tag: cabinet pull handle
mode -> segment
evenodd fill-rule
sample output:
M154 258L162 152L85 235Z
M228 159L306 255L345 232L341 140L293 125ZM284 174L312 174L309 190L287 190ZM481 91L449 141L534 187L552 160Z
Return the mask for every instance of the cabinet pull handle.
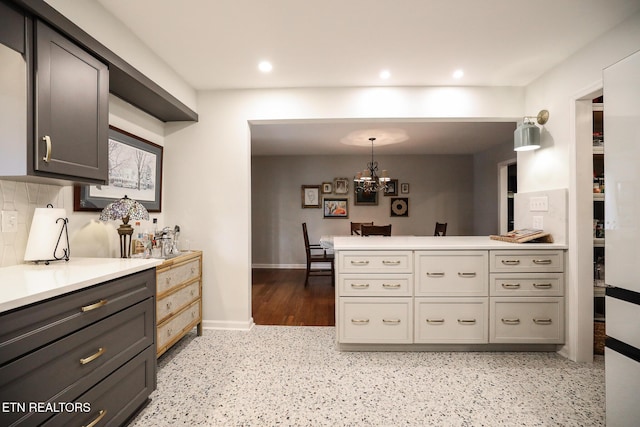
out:
M87 312L101 307L107 304L108 302L108 300L104 299L97 302L96 303L81 307L81 311L83 312Z
M444 277L446 273L442 272L433 273L428 272L426 273L427 277Z
M80 364L83 365L90 363L104 354L106 350L106 348L102 347L100 348L99 348L97 352L92 355L85 358L81 358L80 360Z
M172 308L172 302L170 301L166 303L166 309L169 310Z
M460 277L467 278L471 278L476 277L476 273L474 272L458 272L458 276Z
M167 276L166 279L166 281L165 281L167 285L170 285L171 283L172 278L171 276Z
M550 259L534 259L533 262L534 264L543 265L548 265L552 263L552 260Z
M360 289L364 289L369 288L369 284L367 283L351 283L351 287L353 288Z
M552 324L552 319L550 318L534 318L533 321L535 324L540 325L548 325Z
M516 289L520 288L520 284L518 283L502 283L502 287L506 289Z
M351 322L355 324L368 324L370 320L368 319L351 319Z
M174 331L170 328L168 328L167 331L167 336L170 337L172 336L173 332Z
M520 260L501 260L502 264L507 265L518 265L520 262Z
M102 419L107 413L107 410L105 409L99 411L99 415L90 423L82 427L95 427Z
M397 289L401 287L401 284L399 283L395 283L391 284L387 283L383 283L382 286L383 288L388 289Z
M52 146L51 139L48 135L43 136L43 141L45 141L46 145L46 155L43 157L43 161L48 163L51 159Z
M476 319L458 319L458 323L464 325L471 325L476 324Z
M368 265L369 263L369 261L367 260L351 260L351 264L354 265Z
M519 318L511 319L507 319L503 318L501 319L502 323L509 325L516 325L520 324L520 320Z
M401 261L399 260L384 260L382 261L383 265L397 265L401 264Z
M535 283L532 285L536 288L541 289L549 289L553 286L552 285L551 283Z
M399 319L382 319L383 324L400 324L401 322L401 320Z
M427 317L426 321L427 323L432 324L442 324L446 321L443 319L428 319Z

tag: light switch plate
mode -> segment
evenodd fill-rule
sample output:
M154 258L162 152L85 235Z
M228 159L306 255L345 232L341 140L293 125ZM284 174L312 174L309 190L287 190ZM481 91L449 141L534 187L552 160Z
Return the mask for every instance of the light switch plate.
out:
M532 227L535 229L542 230L544 229L543 222L543 216L533 216L532 223Z
M2 211L1 216L1 232L18 232L18 211Z
M542 196L538 197L531 197L530 200L530 211L535 212L537 211L542 212L547 212L549 208L548 207L548 197L546 196Z

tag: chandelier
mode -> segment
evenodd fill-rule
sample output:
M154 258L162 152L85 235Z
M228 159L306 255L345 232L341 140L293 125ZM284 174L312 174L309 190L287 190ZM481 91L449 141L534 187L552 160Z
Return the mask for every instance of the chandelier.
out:
M367 167L362 172L358 172L354 179L355 187L355 191L360 192L368 193L384 191L388 188L387 184L390 180L387 171L383 169L380 178L377 174L378 170L378 162L374 160L373 148L376 138L374 137L368 138L371 142L371 162L368 162Z

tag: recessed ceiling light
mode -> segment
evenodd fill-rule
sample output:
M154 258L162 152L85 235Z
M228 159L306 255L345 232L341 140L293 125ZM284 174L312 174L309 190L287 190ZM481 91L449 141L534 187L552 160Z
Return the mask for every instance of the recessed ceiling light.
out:
M464 75L464 71L462 69L458 69L453 72L453 78L458 79L462 78Z
M390 78L391 74L388 70L382 70L379 75L380 78L385 80Z
M259 63L258 67L261 72L266 73L270 72L272 69L273 68L271 63L267 61L263 61Z

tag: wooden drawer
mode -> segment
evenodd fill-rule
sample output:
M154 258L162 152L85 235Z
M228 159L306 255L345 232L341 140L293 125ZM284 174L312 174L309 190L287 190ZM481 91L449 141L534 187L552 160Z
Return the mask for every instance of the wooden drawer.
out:
M200 282L196 281L170 294L165 294L166 296L157 300L157 308L156 313L157 323L159 324L196 300L200 298Z
M153 298L148 299L42 348L0 368L0 400L5 401L30 402L69 402L76 398L111 372L115 370L147 347L153 347L154 331ZM25 414L15 413L0 413L0 425L8 425ZM39 423L52 414L36 413L28 416L29 423Z
M157 349L159 353L164 347L172 345L176 341L183 336L184 333L192 329L197 324L200 322L201 314L201 300L197 300L189 306L166 322L158 325L157 330Z
M339 299L340 320L339 329L339 342L344 343L411 343L413 339L412 323L413 315L413 304L411 298L344 297Z
M490 272L564 272L564 251L560 250L509 250L507 251L490 251Z
M490 296L563 296L564 292L564 273L490 273Z
M490 297L490 343L548 343L559 344L564 343L564 299L560 297Z
M417 251L415 255L416 272L415 277L415 296L488 296L488 258L487 251Z
M157 273L157 293L159 297L170 291L174 288L192 280L199 278L201 270L200 259L196 258L179 265L174 265L170 268L165 270L158 268Z
M99 426L122 426L146 401L149 394L156 388L155 379L155 369L156 359L154 350L152 345L138 355L86 393L75 400L77 404L89 406L89 412L80 411L76 412L64 412L57 415L43 425L47 427L86 426L92 425ZM98 423L90 424L99 419Z
M432 298L415 298L415 343L488 343L488 298L473 298L459 297L453 298L437 297Z
M12 311L0 314L0 365L26 353L93 323L141 301L155 295L155 268L144 271L75 292L51 299Z
M413 273L413 259L411 251L340 251L338 258L338 271L341 273L359 273L363 272L370 273Z
M413 275L409 274L376 274L372 275L352 274L341 274L339 277L339 296L411 296L413 293Z

